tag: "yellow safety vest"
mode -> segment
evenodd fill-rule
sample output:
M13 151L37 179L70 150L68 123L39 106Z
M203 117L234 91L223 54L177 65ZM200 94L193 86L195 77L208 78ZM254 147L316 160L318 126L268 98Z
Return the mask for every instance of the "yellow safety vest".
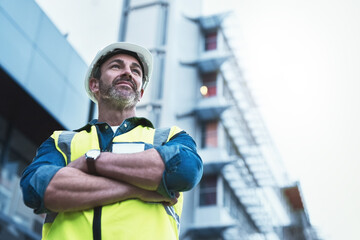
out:
M42 238L47 240L58 239L66 239L75 240L82 239L86 240L93 239L112 240L117 239L138 240L166 240L179 239L180 223L183 201L183 197L181 193L177 204L171 207L167 207L160 203L147 203L137 199L133 199L114 203L97 208L83 211L52 213L47 215L43 228ZM91 126L90 132L83 130L79 132L65 131L55 131L51 137L53 138L57 149L63 156L67 164L83 155L90 149L100 149L96 126ZM157 145L167 142L173 136L181 131L178 127L156 130L152 128L139 125L130 131L113 138L113 144L133 143L145 143ZM93 224L94 220L100 228L93 233Z

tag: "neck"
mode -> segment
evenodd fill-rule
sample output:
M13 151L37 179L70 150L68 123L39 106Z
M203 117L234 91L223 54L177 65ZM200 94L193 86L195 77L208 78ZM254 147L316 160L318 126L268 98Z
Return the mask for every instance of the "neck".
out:
M99 114L98 115L98 121L107 123L111 126L117 126L121 124L124 120L128 118L135 117L136 115L136 111L135 107L131 108L119 109L109 108L109 106L99 105L98 110Z

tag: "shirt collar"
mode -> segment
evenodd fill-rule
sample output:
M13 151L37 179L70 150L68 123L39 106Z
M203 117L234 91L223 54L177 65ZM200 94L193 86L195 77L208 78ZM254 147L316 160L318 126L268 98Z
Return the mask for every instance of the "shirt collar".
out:
M122 124L126 122L129 125L134 127L131 128L133 128L140 125L147 127L154 128L154 127L150 120L147 119L142 117L130 117L132 118L125 119L123 123ZM77 129L73 131L79 132L83 130L86 130L88 133L90 130L92 125L101 125L108 124L105 122L100 122L96 119L94 119L92 120L84 126L78 129Z

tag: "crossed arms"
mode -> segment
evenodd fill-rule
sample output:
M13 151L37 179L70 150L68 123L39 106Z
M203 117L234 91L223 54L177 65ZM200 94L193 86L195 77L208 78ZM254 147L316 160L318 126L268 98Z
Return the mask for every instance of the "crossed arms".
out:
M169 205L177 203L177 195L170 196L157 193L161 182L165 182L167 190L174 193L189 190L199 182L202 174L202 162L196 151L196 146L190 136L185 133L181 133L175 138L157 149L151 148L140 153L124 154L118 154L106 152L102 153L96 161L97 176L88 174L84 155L66 166L59 164L61 155L56 150L52 139L50 138L39 148L37 156L31 165L24 171L21 183L25 204L34 209L37 214L48 211L58 212L83 210L120 201L136 198L148 202L162 202Z

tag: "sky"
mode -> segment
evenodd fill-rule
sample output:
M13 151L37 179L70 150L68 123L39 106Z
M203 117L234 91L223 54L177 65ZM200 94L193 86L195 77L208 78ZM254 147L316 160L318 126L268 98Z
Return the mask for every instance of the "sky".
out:
M238 21L234 30L240 38L233 41L238 41L238 51L239 61L270 134L292 178L300 181L303 196L311 221L319 230L324 239L335 240L360 240L360 190L360 124L360 0L222 0L220 6L218 0L203 0L206 13L231 9L236 11ZM123 1L115 0L35 0L39 4L64 34L68 34L68 39L86 62L90 63L91 59L103 45L117 40L120 12Z

